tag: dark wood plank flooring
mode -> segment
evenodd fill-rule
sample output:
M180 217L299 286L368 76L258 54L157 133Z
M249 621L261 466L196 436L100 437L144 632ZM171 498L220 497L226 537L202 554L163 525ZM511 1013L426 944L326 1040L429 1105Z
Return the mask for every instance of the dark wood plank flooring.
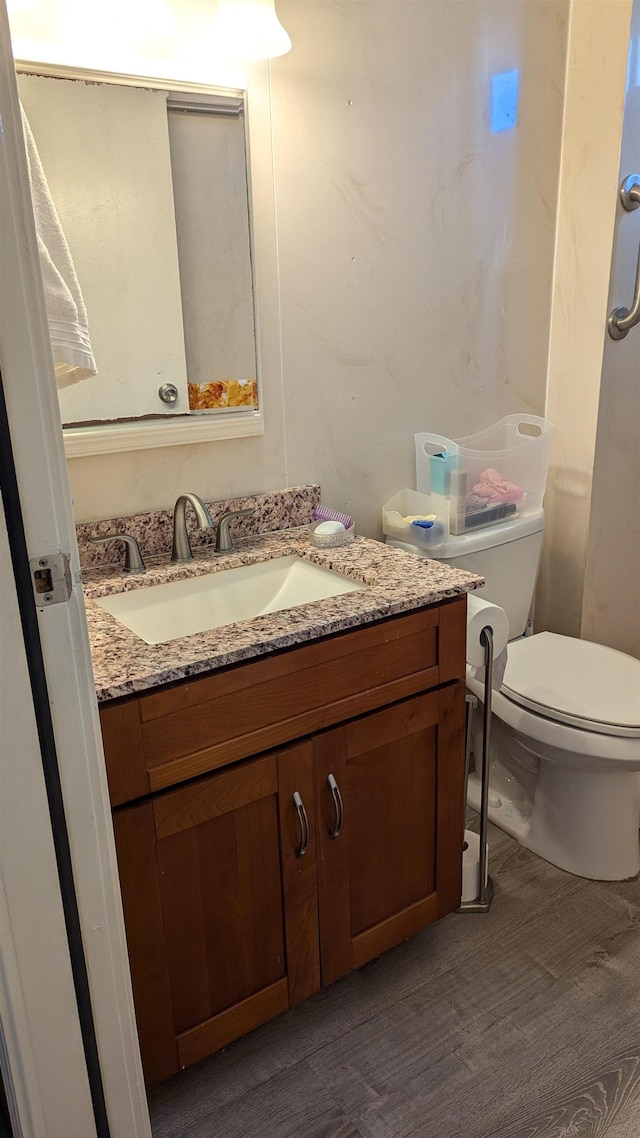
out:
M156 1089L150 1102L154 1138L520 1138L640 1138L640 881L606 884L585 881L556 870L492 827L490 869L497 891L489 914L447 918L293 1010Z

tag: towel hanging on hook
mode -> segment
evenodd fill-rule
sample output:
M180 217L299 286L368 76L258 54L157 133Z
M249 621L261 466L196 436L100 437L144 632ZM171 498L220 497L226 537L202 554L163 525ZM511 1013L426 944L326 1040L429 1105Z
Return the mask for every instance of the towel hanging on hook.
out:
M34 138L25 113L21 107L26 152L49 331L58 389L98 374L89 336L86 308L71 255L50 191Z

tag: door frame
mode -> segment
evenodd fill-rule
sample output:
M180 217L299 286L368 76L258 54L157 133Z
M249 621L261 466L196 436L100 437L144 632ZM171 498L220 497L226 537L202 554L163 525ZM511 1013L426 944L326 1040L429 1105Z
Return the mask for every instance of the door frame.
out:
M0 227L2 239L0 293L0 363L28 559L61 554L69 559L72 591L67 601L36 612L69 841L76 897L110 1132L130 1138L149 1138L150 1128L137 1037L106 779L63 440L47 326L5 0L0 0ZM3 844L0 917L11 935L0 944L0 1008L5 1081L16 1134L58 1138L62 1130L52 1128L61 1081L48 1078L53 1056L61 1060L61 1019L51 1014L50 1002L29 1000L29 965L38 954L34 938L47 948L44 981L69 969L68 947L55 931L56 914L42 911L42 899L20 858ZM18 793L18 778L3 777L4 808L30 837L35 858L40 855L43 874L51 870L51 828L34 784ZM62 1133L89 1138L90 1130L71 1128L77 1101L86 1095L86 1082L75 1044L65 1051L64 1099L70 1122ZM30 687L26 674L16 697L21 703L6 716L2 762L5 772L16 772L15 754L22 717L34 716ZM2 660L7 672L19 659L19 647L7 633L16 596L13 580L2 573ZM67 999L62 1022L72 1035L78 1015L74 1000ZM21 744L20 763L33 763L34 738ZM61 893L54 880L47 895Z

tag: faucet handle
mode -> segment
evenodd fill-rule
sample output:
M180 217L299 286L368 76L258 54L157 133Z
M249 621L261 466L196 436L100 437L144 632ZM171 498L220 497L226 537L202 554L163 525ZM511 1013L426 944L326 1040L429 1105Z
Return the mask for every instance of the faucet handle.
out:
M234 547L231 538L229 526L230 521L234 518L254 514L255 508L246 508L240 510L230 511L224 514L219 521L215 547L215 553L227 553L234 552Z
M131 535L124 533L106 535L103 537L89 537L89 541L96 544L103 544L113 541L121 541L125 543L125 559L123 568L123 572L128 573L142 573L146 572L146 567L136 538Z

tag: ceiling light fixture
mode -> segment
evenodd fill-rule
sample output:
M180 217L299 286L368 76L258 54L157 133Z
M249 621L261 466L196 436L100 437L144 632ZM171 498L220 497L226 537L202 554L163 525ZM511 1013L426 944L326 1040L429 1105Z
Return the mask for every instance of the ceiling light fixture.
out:
M219 0L217 16L213 28L215 54L236 62L247 62L275 58L288 52L292 46L290 37L279 21L276 13L274 0Z

